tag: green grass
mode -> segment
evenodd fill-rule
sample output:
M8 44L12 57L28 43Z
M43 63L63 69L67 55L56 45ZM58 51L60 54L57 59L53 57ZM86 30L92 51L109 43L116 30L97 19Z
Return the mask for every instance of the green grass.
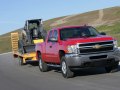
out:
M117 39L119 47L120 45L120 21L119 23L115 23L115 24L108 26L110 25L103 25L96 28L101 32L106 32L108 36L109 35L112 36L116 39Z
M11 41L10 33L15 32L21 33L20 32L22 31L19 29L2 35L0 35L0 54L3 53L7 52L11 52L12 51L11 48L12 50Z
M0 41L0 53L10 52L11 50L11 42L10 37L6 37L8 38L1 38Z

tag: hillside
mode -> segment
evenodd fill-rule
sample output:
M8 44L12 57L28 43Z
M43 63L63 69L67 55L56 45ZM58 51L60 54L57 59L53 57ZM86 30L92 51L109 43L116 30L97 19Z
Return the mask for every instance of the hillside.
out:
M48 30L54 27L64 26L69 25L85 25L83 24L91 25L95 27L100 31L105 32L109 35L113 36L114 37L118 40L118 42L120 47L120 36L119 38L120 34L120 7L111 7L113 8L108 8L100 10L99 10L88 12L81 14L70 15L56 18L48 20L47 20L43 22L44 26L45 29ZM8 34L0 35L0 53L8 52L11 51L10 37L10 33L6 33ZM20 30L16 30L19 31L20 33Z

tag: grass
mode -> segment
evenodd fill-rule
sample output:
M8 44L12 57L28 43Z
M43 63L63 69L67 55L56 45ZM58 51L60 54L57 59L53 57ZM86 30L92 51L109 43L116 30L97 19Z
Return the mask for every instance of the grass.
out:
M11 42L10 37L8 37L0 39L0 53L10 52L11 50ZM3 39L4 39L4 40L3 41Z
M109 26L110 25L103 25L96 28L101 32L106 32L108 36L109 35L112 36L116 39L117 39L119 47L120 45L120 22L118 22L114 24Z
M10 33L15 32L19 32L20 34L21 30L19 29L5 34L4 35L0 35L0 55L2 53L11 52L12 51L11 48L12 50L11 41Z

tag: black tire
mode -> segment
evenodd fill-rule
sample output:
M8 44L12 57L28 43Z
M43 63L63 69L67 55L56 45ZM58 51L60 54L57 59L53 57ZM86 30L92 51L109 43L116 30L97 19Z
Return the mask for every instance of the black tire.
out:
M48 71L48 67L46 63L42 60L41 55L39 52L38 54L39 66L40 71L43 72L47 72Z
M25 47L27 44L27 40L28 42L27 38L27 34L25 30L22 30L21 34L23 35L21 37L22 43Z
M61 59L61 68L62 74L64 78L71 78L75 75L74 74L70 69L66 62L64 55Z
M19 58L19 65L22 66L26 64L24 63L23 62L23 58L19 57L18 60Z
M22 40L19 40L18 43L18 52L22 54L26 53L25 52L23 48L23 44Z
M118 71L119 62L116 62L114 65L105 67L106 72L108 73L112 72L110 73Z

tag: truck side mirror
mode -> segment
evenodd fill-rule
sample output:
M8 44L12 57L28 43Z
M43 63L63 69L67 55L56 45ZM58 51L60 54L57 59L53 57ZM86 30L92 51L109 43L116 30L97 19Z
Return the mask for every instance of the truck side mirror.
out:
M106 33L105 32L101 32L100 35L106 35Z
M59 39L53 37L48 40L52 42L57 42L58 40Z

